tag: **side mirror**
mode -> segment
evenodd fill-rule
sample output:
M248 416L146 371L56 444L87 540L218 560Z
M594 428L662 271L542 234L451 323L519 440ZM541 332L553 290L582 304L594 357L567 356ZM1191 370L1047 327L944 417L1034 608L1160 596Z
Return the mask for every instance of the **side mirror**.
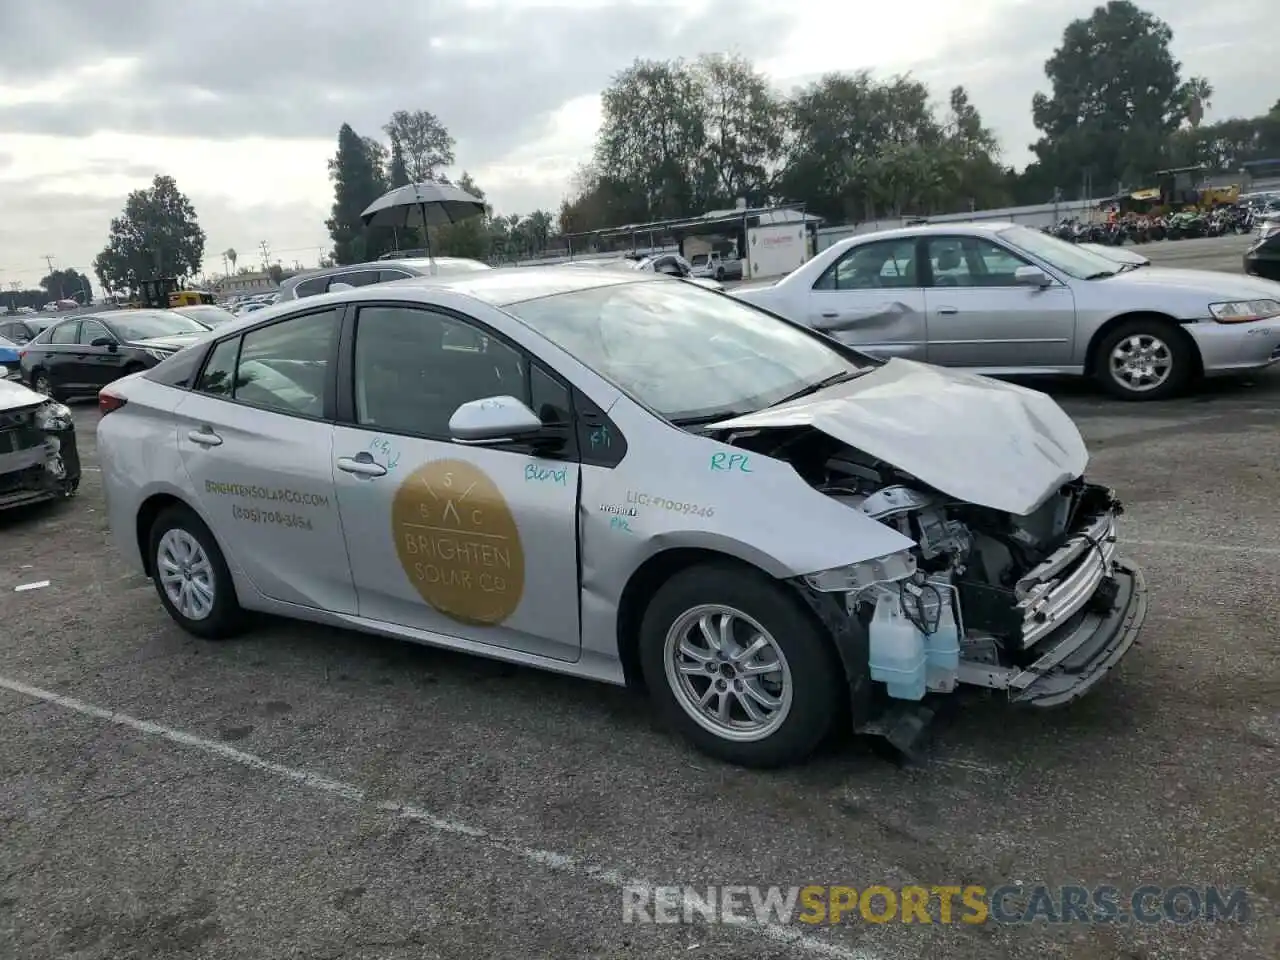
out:
M448 424L451 437L458 443L478 445L504 443L523 438L528 438L542 431L543 424L536 414L519 399L509 396L496 396L463 403L452 415Z
M116 345L113 339L106 337L100 337L93 340L90 345L94 347L105 347L110 348Z
M1054 282L1042 269L1032 266L1023 266L1016 269L1014 275L1015 283L1040 288L1048 287Z

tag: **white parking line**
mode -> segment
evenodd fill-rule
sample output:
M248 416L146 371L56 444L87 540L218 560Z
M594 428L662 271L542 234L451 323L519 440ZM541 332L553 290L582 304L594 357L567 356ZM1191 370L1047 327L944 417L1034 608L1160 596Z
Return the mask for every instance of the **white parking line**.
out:
M1280 548L1256 546L1251 544L1215 544L1199 542L1159 540L1147 540L1124 537L1121 541L1123 545L1194 551L1205 551L1246 555L1275 556L1280 555Z
M390 801L373 801L362 788L316 774L282 765L212 740L104 708L1 676L0 687L81 714L209 754L254 770L358 804L366 805L395 817L418 824L435 832L468 839L556 872L588 878L619 890L632 885L652 889L656 884L629 878L617 869L588 862L582 858L529 846L456 820L440 817L417 806ZM747 920L726 926L736 931L792 948L811 956L845 960L883 960L877 953L841 947L782 925Z

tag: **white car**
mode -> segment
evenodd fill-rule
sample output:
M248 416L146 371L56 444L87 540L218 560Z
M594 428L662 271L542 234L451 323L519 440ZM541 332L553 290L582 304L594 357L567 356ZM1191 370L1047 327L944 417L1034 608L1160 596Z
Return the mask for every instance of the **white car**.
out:
M862 731L888 710L918 711L926 695L948 696L964 685L1003 691L1019 705L1056 706L1086 693L1129 650L1146 614L1142 575L1118 554L1114 494L1084 478L1088 451L1070 418L1045 394L909 361L881 362L729 297L644 272L563 267L489 270L454 279L426 278L296 300L214 330L207 340L101 391L97 445L112 537L122 554L154 580L161 603L184 630L215 640L238 630L246 609L353 628L618 684L643 681L663 715L703 751L736 763L766 767L803 759L840 720Z
M993 375L1081 375L1094 377L1115 396L1129 400L1155 400L1178 393L1195 377L1249 373L1280 360L1280 282L1218 272L1128 264L1026 227L1006 223L926 225L854 236L833 245L772 286L737 288L730 293L879 356L908 358Z
M726 287L718 281L695 275L692 265L683 256L673 253L661 253L645 256L632 256L589 259L570 261L568 265L633 270L662 274L687 281L701 287L718 292L723 292Z

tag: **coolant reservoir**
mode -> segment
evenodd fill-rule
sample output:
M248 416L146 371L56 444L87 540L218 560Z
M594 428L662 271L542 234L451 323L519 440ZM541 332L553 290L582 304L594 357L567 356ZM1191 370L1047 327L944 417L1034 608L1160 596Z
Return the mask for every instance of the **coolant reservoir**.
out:
M923 699L927 689L927 670L925 636L902 612L898 592L883 591L879 596L870 626L869 665L872 679L886 684L889 695L893 698L916 701Z

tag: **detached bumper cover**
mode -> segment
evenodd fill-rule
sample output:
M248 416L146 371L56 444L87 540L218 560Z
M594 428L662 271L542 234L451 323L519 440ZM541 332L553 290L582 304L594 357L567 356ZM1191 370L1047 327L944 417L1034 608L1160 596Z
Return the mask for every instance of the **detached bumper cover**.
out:
M1014 678L1010 685L1011 700L1016 703L1041 707L1054 707L1066 704L1084 695L1124 657L1140 634L1147 612L1147 587L1140 569L1118 560L1113 575L1118 588L1113 609L1109 614L1085 614L1077 624L1063 631L1065 636L1058 640L1033 664Z
M40 433L38 446L33 441L37 438L6 436L0 439L0 510L66 496L78 486L81 470L74 427L61 431Z
M1069 703L1085 694L1123 658L1140 634L1147 613L1147 588L1141 571L1129 562L1117 559L1099 589L1109 595L1110 603L1104 610L1096 597L1032 649L1037 659L1025 668L1007 667L962 660L958 679L963 683L1007 692L1011 701L1018 704L1041 707L1056 707Z

